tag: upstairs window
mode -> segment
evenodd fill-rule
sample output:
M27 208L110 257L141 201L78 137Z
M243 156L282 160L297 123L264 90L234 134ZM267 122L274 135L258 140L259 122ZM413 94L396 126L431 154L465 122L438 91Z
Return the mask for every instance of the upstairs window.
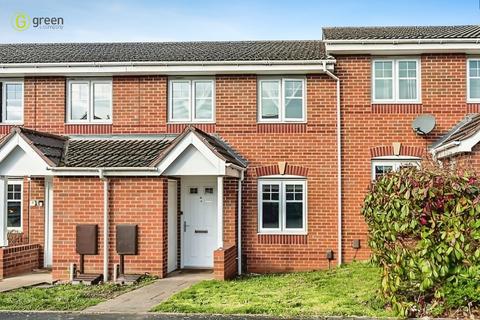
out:
M169 122L180 122L184 123L189 122L214 122L215 105L214 90L215 80L205 79L176 79L170 80L169 91Z
M7 226L8 230L12 230L21 231L22 227L22 185L23 185L22 181L8 181L7 190Z
M375 103L420 103L420 92L419 59L377 59L373 61L372 91L373 93L372 101Z
M467 84L467 96L468 94L467 101L469 102L473 102L477 103L480 102L480 59L468 59Z
M93 79L95 80L68 80L67 99L67 122L72 123L111 123L112 119L112 80Z
M302 122L306 120L305 101L305 79L301 78L267 78L259 80L259 97L259 114L258 118L259 122Z
M23 81L2 81L1 84L2 102L1 123L12 124L21 124L23 121L23 105L24 101L23 96Z
M258 195L259 227L259 233L305 233L307 224L306 219L307 214L306 197L306 180L294 180L260 179L258 187L259 188Z

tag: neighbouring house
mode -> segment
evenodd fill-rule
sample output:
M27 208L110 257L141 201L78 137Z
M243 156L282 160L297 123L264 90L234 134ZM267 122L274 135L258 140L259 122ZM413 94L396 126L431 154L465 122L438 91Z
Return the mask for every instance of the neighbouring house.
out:
M359 210L371 179L401 166L416 164L430 155L439 160L474 156L480 136L480 58L480 26L447 26L443 27L367 27L323 28L323 40L215 42L0 44L1 119L0 170L0 276L8 276L40 267L52 268L54 279L68 280L70 263L79 263L75 240L77 224L98 225L98 254L85 257L85 271L100 273L108 280L120 258L116 251L116 226L130 224L138 226L138 254L124 257L127 271L162 276L180 268L213 268L216 278L227 279L241 272L278 272L319 269L349 261L368 258L367 229ZM412 121L423 113L435 116L435 128L427 135L412 131Z

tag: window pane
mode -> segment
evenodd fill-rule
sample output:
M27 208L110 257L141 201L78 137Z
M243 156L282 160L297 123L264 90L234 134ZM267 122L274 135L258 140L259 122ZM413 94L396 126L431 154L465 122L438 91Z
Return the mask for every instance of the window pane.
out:
M416 80L414 79L400 79L399 82L399 99L412 100L417 99Z
M210 81L196 81L195 84L195 94L196 98L212 98L213 87L213 83Z
M392 78L392 73L393 75L392 68L392 61L376 61L374 64L374 71L375 78Z
M174 120L189 120L190 116L190 82L172 82L172 93L171 91L172 99L172 113L171 118Z
M387 173L392 171L393 170L393 166L391 165L376 165L375 168L375 179L377 179Z
M303 96L303 87L302 85L303 81L301 80L286 80L285 83L285 97L293 97L302 98Z
M292 99L286 98L285 103L285 117L291 119L302 119L303 117L303 99L293 98Z
M172 82L172 96L174 99L181 98L189 98L190 96L190 86L189 82Z
M7 227L21 227L21 202L17 201L12 201L7 203Z
M112 88L111 84L107 83L93 83L94 109L94 120L111 120L111 106L112 92Z
M400 61L399 64L399 77L401 78L405 78L407 77L412 78L416 78L416 62L414 61Z
M479 61L470 61L469 64L469 76L472 77L480 77L480 65Z
M189 100L181 99L182 100L178 99L179 100L173 100L172 111L172 119L188 119L189 117Z
M471 78L470 81L470 98L475 99L480 99L480 78Z
M390 79L383 80L381 79L376 79L375 82L375 99L392 99L393 97L393 81Z
M212 111L213 107L212 104L212 99L199 99L197 98L195 102L195 118L198 119L212 119Z
M280 81L261 81L261 108L262 106L261 115L262 119L279 119L279 113Z
M263 202L262 205L262 228L279 228L279 203L277 202Z
M10 121L18 121L22 120L23 116L22 96L22 92L23 84L6 84L5 87L6 92L5 101L6 105L5 116L5 120Z
M303 228L303 203L301 202L287 202L286 205L286 228Z
M71 85L70 100L71 98L70 104L71 102L70 119L73 120L87 120L88 118L89 91L89 83L72 83Z

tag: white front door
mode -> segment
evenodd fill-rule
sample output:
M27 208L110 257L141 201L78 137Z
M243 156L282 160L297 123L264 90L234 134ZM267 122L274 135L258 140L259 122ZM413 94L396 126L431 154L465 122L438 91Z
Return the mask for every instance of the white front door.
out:
M213 268L213 253L217 245L217 189L215 177L190 177L182 179L183 209L183 223L182 227L183 239L183 267L209 268Z
M53 262L53 184L51 178L47 177L45 179L45 196L44 200L45 218L45 232L44 255L44 267L51 267Z
M177 182L174 180L169 180L168 183L168 257L167 272L171 272L177 269L177 254L178 250L177 239L178 226L177 219Z

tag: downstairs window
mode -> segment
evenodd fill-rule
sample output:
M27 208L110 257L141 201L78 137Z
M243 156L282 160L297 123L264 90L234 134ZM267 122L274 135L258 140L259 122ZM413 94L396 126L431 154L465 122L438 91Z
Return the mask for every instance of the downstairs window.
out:
M260 179L258 183L258 201L259 223L259 233L305 233L307 224L306 220L307 214L306 195L307 195L306 189L307 185L306 180L287 180L265 179Z

